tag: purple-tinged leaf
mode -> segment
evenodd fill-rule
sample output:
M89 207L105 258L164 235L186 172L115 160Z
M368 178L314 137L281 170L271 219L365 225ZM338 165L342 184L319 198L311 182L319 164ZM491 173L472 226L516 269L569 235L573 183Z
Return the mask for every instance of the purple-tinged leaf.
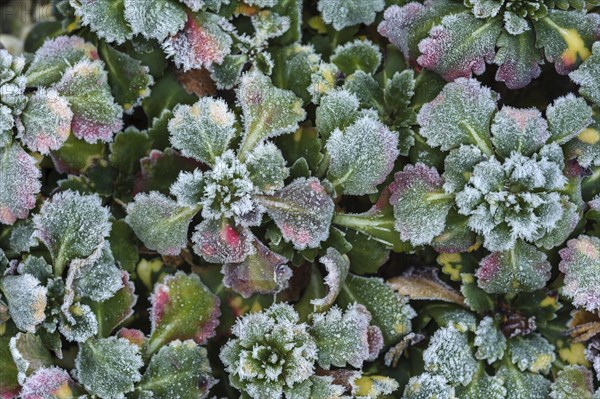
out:
M0 223L8 224L12 224L18 219L23 219L27 217L30 209L34 208L36 197L41 187L40 179L41 173L37 167L36 160L25 152L16 142L11 145L0 149L0 175L2 178L0 181Z
M202 282L196 274L186 275L181 271L172 276L167 276L162 283L156 284L151 299L152 306L151 313L152 330L148 344L147 353L151 354L170 342L178 339L183 340L192 339L200 345L205 344L207 340L215 335L215 330L219 323L220 309L220 300Z
M394 179L390 186L391 194L390 203L394 207L395 228L400 234L400 238L405 241L409 241L414 245L429 244L435 237L443 232L447 215L454 202L452 194L446 194L443 189L443 180L434 168L430 168L420 162L415 165L407 165L404 170L396 173Z
M298 178L281 190L271 196L257 196L256 200L267 209L269 215L280 229L285 240L293 243L294 247L299 250L318 247L320 243L328 238L330 225L335 205L317 178Z
M565 274L563 294L572 299L574 305L583 307L591 312L600 310L600 292L598 288L600 285L600 238L584 235L580 235L578 238L569 240L566 248L560 250L560 255L562 259L559 265L559 270Z
M497 19L480 20L468 13L447 15L443 18L440 25L434 26L429 33L429 37L421 41L418 46L421 53L417 60L420 65L439 74L449 82L459 77L469 78L472 74L479 75L485 71L486 63L491 63L494 59L496 42L503 26Z
M518 35L513 35L502 32L495 46L499 48L495 56L494 63L499 66L496 75L496 80L504 82L509 89L519 89L525 87L534 79L540 76L541 72L540 64L543 64L543 59L539 50L535 46L535 33L531 30L522 32Z
M258 240L255 237L252 244L254 247L253 253L246 256L245 260L239 263L225 263L222 268L224 286L232 289L243 297L248 298L256 293L261 294L276 294L287 288L289 284L289 280L292 276L292 271L287 264L290 260L272 251Z
M71 378L68 372L58 367L50 367L39 369L25 381L20 394L22 399L61 399L75 397L78 390L75 383Z
M155 191L148 194L142 193L137 195L134 201L128 205L126 221L146 247L165 255L177 256L183 248L187 245L189 224L194 216L199 210L199 206L191 207L178 205L175 201Z
M427 143L433 147L440 147L443 152L462 145L472 144L480 148L482 152L488 156L492 155L490 139L490 123L494 113L497 109L496 103L499 98L498 94L486 87L476 80L460 78L453 82L446 84L440 94L432 101L424 105L419 112L417 120L421 128L419 133L427 139Z
M111 93L111 89L108 83L108 76L101 61L82 60L66 71L59 82L54 87L61 95L67 99L73 112L72 128L73 134L89 143L94 143L98 141L111 141L114 134L122 128L123 108L115 102Z
M75 36L59 36L57 38L46 40L42 46L35 52L33 60L26 73L28 85L38 87L45 86L46 87L59 81L64 73L68 68L82 60L98 60L98 53L96 48L93 44L85 42L82 38Z
M194 251L208 262L213 263L239 263L244 261L248 255L254 251L252 234L247 229L236 226L230 221L225 219L221 220L217 219L207 219L198 224L192 237L193 247Z
M223 30L220 25L220 17L214 14L206 13L199 14L188 14L187 21L183 29L173 36L167 38L163 44L163 48L168 57L173 57L175 64L184 71L192 69L209 68L214 64L221 64L226 56L230 53L232 44L231 36Z
M519 239L511 250L503 252L494 252L482 259L480 263L480 267L476 273L479 287L488 293L512 293L533 291L544 287L551 275L551 266L547 259L546 254L538 250L534 247Z
M17 136L23 143L27 147L32 151L36 151L46 155L52 150L56 150L60 148L67 139L70 133L73 114L66 99L62 97L54 90L47 90L41 87L29 100L28 104L20 117L21 124L18 124L19 132Z
M317 299L313 299L309 302L315 306L315 311L320 312L326 311L328 309L332 306L341 290L349 272L350 264L348 257L339 253L336 249L329 247L326 252L326 255L320 258L320 261L324 266L328 274L327 275L324 280L325 283L328 287L328 291L325 297Z
M334 130L326 144L326 148L330 156L329 173L332 184L342 193L349 195L358 195L371 194L377 192L377 185L382 183L393 169L394 163L399 154L398 148L398 137L397 133L390 131L385 125L368 115L359 119L353 124L342 131L338 129Z
M548 130L548 123L543 118L540 112L536 108L523 109L519 109L508 106L504 106L495 116L491 128L493 145L497 154L505 158L510 156L513 151L529 156L540 150L550 137Z

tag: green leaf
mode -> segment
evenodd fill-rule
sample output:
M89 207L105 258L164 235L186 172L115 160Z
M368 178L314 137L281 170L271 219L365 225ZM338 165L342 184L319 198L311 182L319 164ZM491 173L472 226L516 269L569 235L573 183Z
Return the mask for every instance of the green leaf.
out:
M551 134L551 141L555 141L559 144L563 144L570 140L582 132L592 121L592 111L591 107L587 105L584 99L580 97L575 97L572 93L556 99L552 104L548 106L546 113L549 130Z
M273 48L274 65L272 74L273 78L273 83L278 87L291 90L299 97L308 102L311 96L308 89L311 83L311 74L318 69L321 58L320 54L316 53L314 47L297 43L279 49Z
M160 348L168 343L177 339L181 340L192 339L199 344L204 344L210 338L215 335L215 329L219 323L220 309L220 300L202 282L196 274L186 275L181 271L172 276L167 276L162 283L156 284L151 299L152 305L151 312L152 330L148 344L147 354L154 353Z
M583 63L578 69L570 73L569 76L572 80L580 86L580 94L596 104L600 104L600 90L598 89L600 86L600 43L596 42L592 48L592 55L586 60Z
M480 263L480 267L477 271L478 284L482 289L488 293L511 293L533 291L544 287L551 274L551 266L547 259L546 254L538 250L534 247L520 240L518 240L512 249L504 252L494 252L482 259Z
M381 63L382 57L381 53L378 47L368 40L362 41L356 40L337 47L331 57L331 62L337 65L342 72L348 75L352 74L357 70L361 70L367 73L375 73Z
M491 128L492 136L492 141L496 154L505 158L509 157L513 151L529 156L539 151L550 137L550 133L548 130L548 123L542 117L541 113L536 109L519 109L508 106L504 106L501 110L496 113ZM551 124L556 120L551 117L556 114L557 109L550 106L547 111L548 119ZM564 130L551 125L552 132ZM559 127L564 127L561 122ZM566 122L567 118L561 118ZM564 104L568 106L572 104Z
M346 255L350 258L350 269L354 274L365 275L377 273L378 269L389 260L390 252L389 246L377 241L371 239L358 231L352 229L348 229L343 232L345 240L353 247ZM397 237L393 229L393 220L391 232Z
M324 282L328 287L328 291L325 297L317 299L313 299L309 302L314 305L316 312L322 312L328 309L332 306L342 289L344 283L348 275L350 263L347 257L340 254L337 250L330 247L327 250L326 255L320 258L320 262L325 268L327 272L327 277L325 277Z
M339 31L349 26L360 24L371 25L374 21L377 13L383 10L385 4L385 0L373 0L366 2L359 0L319 0L317 6L318 11L320 12L323 19L327 24L332 24L335 30Z
M51 153L54 166L59 173L78 174L85 171L93 165L96 160L104 157L105 151L105 146L103 142L98 142L94 144L88 143L72 134L71 134L59 149Z
M582 399L592 399L594 386L593 385L593 376L591 372L584 367L577 365L568 366L557 373L557 376L554 382L551 386L550 398L555 399L568 399L574 397Z
M352 125L359 115L359 102L357 96L346 90L335 90L322 97L319 106L316 111L315 123L320 136L325 139L328 139L332 132L337 129L343 130Z
M141 380L141 375L139 370L144 364L138 347L123 338L110 337L99 339L91 338L79 345L79 351L75 360L75 372L77 380L85 387L88 392L103 398L114 398L123 397L123 394L133 391L135 383Z
M319 165L323 158L321 151L321 142L316 129L302 126L293 133L295 134L281 136L277 137L274 141L283 154L285 160L293 167L298 161L306 163L307 168L316 173ZM301 175L304 177L309 177L309 175ZM301 176L292 176L296 178Z
M49 367L53 365L53 360L49 351L44 345L39 336L31 333L17 333L10 341L10 352L18 370L18 379L20 384L24 383L27 377L34 373L38 370L45 367Z
M377 278L370 278L357 276L350 274L347 278L345 283L336 301L341 307L346 307L355 302L364 305L371 314L373 318L372 323L380 328L384 338L385 346L396 343L411 330L411 319L417 315L405 299L401 298L396 292L381 279Z
M595 115L593 123L589 127L585 129L565 145L565 150L566 158L571 159L576 158L578 163L582 166L587 168L591 166L600 166L600 117Z
M572 300L574 305L583 307L591 312L597 311L600 307L600 294L597 288L600 283L600 238L585 235L581 235L574 239L569 240L566 247L560 250L561 261L559 265L560 271L565 274L563 294Z
M142 379L135 389L142 393L140 397L150 394L152 398L161 399L179 398L183 399L202 398L207 397L209 390L217 381L212 376L210 366L205 348L199 346L192 340L182 341L177 340L163 347L152 357Z
M192 104L199 100L197 96L187 93L176 77L175 71L172 68L167 70L163 76L154 83L150 96L142 100L142 106L147 117L151 121L157 122L154 118L158 118L159 122L165 122L171 118L165 119L168 115L163 112L166 110L172 110L177 104ZM153 134L149 131L149 136L154 138ZM131 0L135 2L139 0Z
M269 141L258 145L248 156L245 164L248 170L250 179L255 186L263 192L267 194L272 194L277 190L282 189L285 185L284 181L289 175L289 170L286 166L286 160L277 146Z
M135 236L134 232L126 222L122 219L113 222L109 240L111 249L114 256L121 268L129 272L133 272L138 261L139 257Z
M124 14L125 9L124 0L78 0L70 2L75 8L75 14L81 18L82 25L87 26L101 38L110 43L122 44L127 40L131 40L133 34L125 19Z
M101 302L88 301L84 301L90 308L94 314L98 323L98 337L103 338L108 337L112 331L133 315L133 307L137 301L137 295L134 294L135 288L132 282L129 281L129 273L122 272L120 278L121 278L122 288L117 291L109 298Z
M462 399L478 399L482 398L493 399L505 399L507 391L503 385L503 381L496 376L489 376L481 366L478 371L474 376L468 386L464 387L457 387L456 392L458 397Z
M459 331L452 326L438 329L430 340L429 346L423 353L423 358L425 370L431 373L439 374L445 377L451 385L456 385L460 384L465 386L470 383L478 368L478 363L471 352L467 333Z
M134 108L140 104L142 100L150 95L150 86L154 83L154 79L149 72L149 68L136 59L131 57L126 53L117 50L105 43L101 43L99 49L108 71L108 81L115 99L117 103L121 105L126 113L132 113Z
M506 338L498 328L495 323L493 317L486 316L480 322L475 332L475 337L474 344L477 348L475 355L476 358L480 360L486 360L489 365L503 358L507 345Z
M456 399L454 387L450 386L444 376L432 374L426 372L416 376L411 377L408 382L404 391L403 399L429 399L433 398L446 399Z
M246 155L260 142L264 139L295 131L298 127L298 123L306 117L306 113L302 108L302 100L295 96L293 92L276 88L271 82L270 78L255 70L243 75L237 93L238 100L241 105L244 118L244 134L239 152L240 159L244 160Z
M423 105L418 115L417 120L421 128L419 133L427 139L427 143L433 147L440 147L442 151L447 151L463 144L472 144L480 148L482 152L488 156L492 155L492 151L490 139L490 123L493 115L497 108L496 103L499 97L497 93L482 85L477 80L460 78L446 85L438 96L430 103Z
M536 33L536 47L543 48L544 54L548 61L555 64L556 71L560 74L565 75L578 67L580 63L589 57L593 42L598 39L597 33L600 26L600 22L594 14L587 14L583 12L550 10L546 17L533 22Z
M100 302L112 297L114 293L123 287L120 269L116 266L115 261L107 241L106 241L99 257L88 265L83 268L75 271L75 276L73 281L73 285L75 292L78 297L85 297Z
M193 207L180 206L173 200L155 191L148 194L141 193L136 196L134 201L127 206L127 216L125 220L148 249L157 251L162 254L177 256L188 243L188 230L191 220L199 210L199 206Z
M181 173L192 172L200 166L199 162L191 158L185 157L175 150L171 148L167 148L163 151L155 150L151 150L149 154L139 160L141 169L135 177L133 193L157 191L163 194L169 193L172 186L176 181Z
M81 259L99 256L103 245L110 232L111 226L108 209L103 207L100 198L96 195L81 195L71 190L53 195L52 200L44 203L39 214L34 216L35 235L49 250L54 263L54 271L56 276L60 276L65 266L74 259Z
M527 30L516 35L514 35L504 32L501 33L496 43L498 50L494 59L494 63L499 66L495 76L497 81L505 82L506 86L510 89L519 89L525 87L534 79L538 78L541 74L541 70L540 66L543 62L543 58L535 44L535 40L536 36L533 30Z
M140 34L146 38L161 41L165 40L169 36L173 35L183 28L187 19L184 5L178 2L167 0L157 0L147 4L138 2L140 0L124 0L125 9L124 14L126 20L129 24L134 34Z
M511 361L522 371L529 371L535 373L540 373L547 374L550 370L552 363L556 360L555 347L548 342L544 337L537 333L533 333L526 336L519 336L512 338L509 342L509 349Z
M10 352L9 343L11 339L11 334L9 333L4 335L0 336L0 394L4 398L12 399L18 397L21 388L17 378L18 371L16 365L13 360ZM15 328L14 327L8 331L10 332Z

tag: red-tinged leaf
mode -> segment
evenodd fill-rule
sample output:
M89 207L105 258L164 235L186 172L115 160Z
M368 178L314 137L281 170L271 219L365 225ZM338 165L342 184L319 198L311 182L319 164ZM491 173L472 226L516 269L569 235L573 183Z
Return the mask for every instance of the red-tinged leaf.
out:
M48 368L42 368L38 370L26 380L21 392L21 399L59 399L75 397L78 390L75 383L70 377L68 372L58 367L50 367Z
M37 167L35 159L29 155L17 144L13 143L12 145L0 149L0 187L0 223L8 224L12 224L18 219L23 219L27 217L30 209L34 207L37 193L40 191L41 185L40 181L41 173Z
M252 235L249 231L243 228L235 226L229 221L225 219L221 220L206 219L197 226L192 238L194 251L201 256L208 262L215 263L236 263L243 262L249 254L253 253Z
M505 33L501 34L497 42L498 50L494 59L494 63L499 66L496 75L496 80L504 82L509 89L519 89L528 85L531 81L539 76L541 72L540 64L544 62L539 50L535 46L535 34L531 29L517 35L513 35Z
M222 272L224 274L223 285L234 290L245 298L248 298L254 294L275 294L280 292L288 287L289 280L292 276L292 271L287 265L288 259L280 255L273 252L258 240L255 237L252 244L254 249L252 254L248 255L244 261L240 263L227 263L223 265Z
M327 239L334 209L334 203L318 180L314 178L298 178L281 190L271 196L256 196L257 201L265 207L269 215L280 229L285 240L293 243L294 247L299 250L318 247L321 242Z
M152 354L164 345L177 339L181 340L192 339L199 344L205 344L208 339L215 335L215 330L219 323L220 309L220 299L207 288L196 274L187 275L181 271L172 276L167 276L162 283L156 284L151 300L152 305L151 312L152 331L149 339L147 353Z
M561 250L560 253L562 260L559 265L559 269L565 274L565 284L563 292L567 297L572 298L574 305L583 307L590 312L596 311L600 309L600 292L598 288L600 285L600 239L585 235L580 235L578 238L567 241L567 247Z

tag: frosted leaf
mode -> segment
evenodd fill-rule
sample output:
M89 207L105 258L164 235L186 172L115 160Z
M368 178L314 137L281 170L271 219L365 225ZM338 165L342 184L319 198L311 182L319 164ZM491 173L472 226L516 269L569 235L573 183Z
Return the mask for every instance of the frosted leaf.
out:
M23 219L27 217L30 209L34 208L37 195L41 187L40 179L41 173L37 167L36 160L24 151L16 142L8 146L0 149L0 175L2 178L0 181L0 223L8 224L12 224L18 219Z
M98 333L98 323L96 318L90 307L84 304L76 303L67 308L67 314L61 317L59 328L60 333L69 341L84 342Z
M256 206L252 196L257 190L250 178L249 172L245 164L240 161L230 149L217 158L212 170L204 173L204 193L202 201L202 215L205 219L218 220L222 218L234 218L237 223L244 226L256 225L260 223L260 218L264 210Z
M246 229L237 227L226 220L210 219L205 220L198 224L192 236L193 248L196 253L204 258L207 262L214 263L236 263L243 262L249 254L253 252L251 242L252 234Z
M352 387L352 393L356 399L374 399L387 396L395 392L399 387L399 383L394 378L377 375L363 375L351 381Z
M528 292L543 288L551 276L551 266L547 259L546 254L538 250L533 246L519 240L515 244L511 250L503 252L494 252L482 259L479 268L476 273L479 287L489 293L503 293Z
M202 201L203 191L204 188L203 175L201 171L196 169L192 172L181 172L178 177L176 182L170 187L170 194L177 198L177 204L182 206L193 207Z
M270 39L282 36L290 27L290 18L286 16L283 16L269 10L262 10L251 17L251 22L254 28L255 32L254 40L258 43L263 43Z
M367 73L375 73L381 62L382 56L378 46L374 45L371 41L367 40L363 41L359 40L347 43L341 46L337 46L334 52L331 56L331 62L337 65L342 72L349 75L360 69Z
M555 141L559 144L563 144L576 136L584 130L592 121L592 111L591 107L587 105L585 100L580 97L576 97L570 93L565 96L557 98L552 104L547 107L546 114L548 122L548 126L551 134L551 141Z
M480 360L486 360L488 364L491 364L498 360L502 359L507 346L505 337L496 326L492 317L487 316L482 319L475 332L474 344L477 348L475 355L476 358Z
M257 201L266 208L269 215L280 229L285 240L292 243L295 249L300 250L319 247L320 243L328 238L330 225L335 205L317 178L298 178L283 189L270 196L257 196Z
M26 72L27 82L28 85L37 87L48 86L59 81L66 70L77 63L82 60L94 60L98 59L98 53L96 48L93 44L85 42L80 36L60 36L56 38L46 40L42 46L35 52L33 60Z
M34 333L37 326L44 321L47 302L47 288L41 285L39 280L33 276L28 274L16 276L5 276L0 281L0 287L8 303L9 312L16 326L21 330Z
M181 341L177 340L163 347L152 357L142 378L136 389L151 394L153 398L182 398L186 397L203 398L207 397L209 390L218 381L212 377L211 369L205 348L198 346L193 340Z
M512 362L522 371L529 371L535 373L540 373L547 374L556 358L554 346L547 341L544 337L537 333L533 333L526 336L518 336L510 339L509 350Z
M67 101L54 90L47 90L40 87L30 99L20 118L22 125L19 125L19 132L17 136L31 151L36 151L46 155L52 150L56 150L60 148L67 139L70 133L73 114Z
M134 34L140 34L148 39L154 39L162 41L175 34L179 31L184 28L187 18L184 6L180 3L175 2L171 0L156 0L148 3L137 0L124 0L125 10L124 12L125 18L130 25Z
M418 268L410 267L400 276L391 277L387 282L391 287L403 296L407 296L412 300L423 300L442 301L464 305L464 298L452 287L447 284L438 276L437 269L429 267Z
M567 159L576 158L578 163L585 168L592 166L600 166L600 118L595 117L594 123L580 133L565 145L565 152Z
M368 1L354 0L319 0L317 6L319 12L326 23L333 25L334 29L339 31L346 27L361 24L369 25L373 23L377 13L383 10L385 5L385 0L372 0Z
M307 90L310 94L313 103L318 104L322 96L323 96L335 90L341 73L335 64L322 62L319 65L318 70L311 74L311 82ZM361 72L363 71L357 71L357 74Z
M116 398L124 398L124 394L133 391L135 383L141 380L141 375L139 370L144 364L138 348L123 338L110 337L99 339L92 338L81 344L75 362L75 375L78 381L85 387L87 391L103 399Z
M211 79L215 82L216 87L221 90L224 89L231 89L236 86L240 79L240 76L245 65L248 60L247 56L243 54L235 55L230 54L224 57L222 64L213 64L209 70Z
M20 395L22 399L61 399L70 395L76 390L75 382L71 378L68 372L58 367L39 368L33 375L29 376L23 385Z
M572 11L550 10L547 16L533 22L536 33L536 47L542 48L545 56L548 61L555 64L556 71L560 74L565 75L575 69L585 59L589 57L593 42L599 39L600 17L592 13L588 14L584 11Z
M327 370L332 366L343 367L347 364L360 369L365 361L375 360L383 346L383 338L378 327L370 328L371 316L368 310L363 305L357 304L348 308L345 312L335 305L325 313L315 313L310 331L315 340L318 350L317 364Z
M34 216L35 236L48 248L54 262L55 274L60 275L65 266L72 260L77 259L87 258L99 252L109 234L111 227L108 209L103 207L100 198L96 195L82 195L73 191L65 191L54 195L51 201L46 201L42 207L39 214Z
M461 190L469 180L475 166L483 160L483 155L478 147L471 145L462 145L455 149L451 150L444 160L444 172L442 175L444 182L443 188L448 193L453 193Z
M394 177L394 182L389 186L392 193L390 201L394 208L395 228L400 234L400 238L404 241L409 241L414 245L428 244L443 231L447 214L453 204L452 197L443 192L443 180L434 168L430 168L420 162L415 165L406 165L404 170L396 173Z
M499 13L503 5L504 0L466 0L464 5L471 7L471 11L477 18L481 18L483 19L487 18L494 17Z
M534 79L540 76L541 72L540 64L543 64L543 58L539 51L535 46L535 34L532 30L528 30L516 35L509 34L502 32L496 43L498 50L494 59L494 63L499 66L495 76L497 81L505 82L506 86L510 89L519 89L525 87Z
M310 398L319 399L342 399L345 391L345 387L334 383L334 378L327 376L315 376L310 377L310 381L312 384L310 388Z
M580 220L580 211L579 206L571 202L570 201L567 196L561 196L561 203L563 210L563 215L556 223L554 227L547 231L546 235L535 241L535 245L547 249L551 249L564 243L577 226Z
M431 339L428 347L423 353L424 368L429 372L443 375L452 385L466 385L470 382L478 367L478 363L471 352L467 334L459 331L451 326L445 328L441 328L436 331Z
M77 295L89 298L95 301L101 302L113 296L117 291L123 287L120 269L116 266L114 258L112 254L107 240L99 258L90 265L76 275L74 283Z
M205 344L207 340L215 335L215 330L219 323L220 309L220 300L202 282L196 274L187 275L182 272L178 272L174 275L168 276L162 282L155 285L151 299L151 317L152 329L148 344L148 353L153 353L166 344L177 339L181 340L192 339L199 344Z
M586 60L582 64L578 69L570 73L569 76L572 80L580 86L579 93L591 101L597 104L600 104L600 90L598 89L600 86L600 43L596 42L592 48L592 55Z
M450 386L447 381L443 376L426 373L419 374L421 375L411 377L406 385L402 399L456 399L454 387Z
M492 141L496 153L502 157L509 157L513 151L529 156L540 150L549 138L548 123L542 117L541 113L536 108L524 109L519 109L508 106L504 106L495 116L491 127L492 137Z
M293 307L284 303L273 305L261 312L248 314L238 319L232 328L232 332L235 337L227 342L222 348L219 356L229 374L229 383L250 398L257 399L267 398L280 399L284 390L289 391L304 383L314 374L314 366L317 356L317 349L314 340L308 332L306 324L298 322L299 317Z
M185 156L190 157L213 166L217 157L221 156L227 149L229 144L236 134L234 126L235 116L229 109L224 100L204 97L192 106L179 104L173 109L173 117L169 122L168 126L171 144Z
M343 288L338 296L336 303L347 307L355 303L363 304L370 311L372 318L372 324L380 328L384 338L386 345L394 344L398 342L402 337L410 332L412 327L411 320L416 314L412 307L408 303L407 298L402 298L388 285L381 278L371 278L358 276L349 274Z
M562 370L558 372L555 380L551 387L551 391L549 397L553 399L569 399L575 397L583 399L592 399L594 386L593 385L593 376L591 372L583 366L577 365L568 365Z
M214 64L221 64L226 56L230 53L232 45L232 40L229 34L220 27L221 17L210 13L201 13L199 14L189 14L184 27L176 34L167 38L163 44L163 48L167 57L173 57L174 63L185 72L191 69L209 68Z
M162 254L176 256L188 243L188 230L191 220L198 211L199 207L182 206L173 200L157 192L153 191L148 194L142 193L137 195L134 201L127 206L127 216L125 220L144 244L145 246Z
M297 129L298 123L304 119L306 114L302 107L302 100L296 96L292 91L279 89L272 84L270 78L256 70L243 74L237 93L237 98L242 109L245 130L240 149L240 159L244 159L245 154L250 151L260 142L265 139L292 132Z
M598 288L600 285L600 239L584 235L580 235L578 238L569 240L566 247L560 250L561 261L559 265L559 270L565 274L563 294L572 299L574 305L583 307L592 313L600 309L600 295Z
M460 78L453 82L445 85L441 93L431 102L423 105L416 119L421 127L420 134L427 139L427 143L433 147L440 147L443 152L464 144L473 144L480 148L485 155L491 155L490 130L490 123L493 115L496 110L496 102L499 98L498 94L483 86L477 80Z
M277 0L248 0L244 2L249 5L256 6L260 8L264 8L271 7L275 6L277 4Z
M441 20L441 24L434 26L429 32L429 37L421 41L418 46L421 53L417 60L420 65L439 74L448 81L461 77L469 78L472 74L480 75L485 71L486 63L491 63L495 56L495 45L501 30L501 25L494 20L480 20L469 14L460 13L446 16Z
M538 374L534 374L527 372L522 372L513 366L502 365L496 374L497 377L504 380L504 384L507 394L505 399L520 399L524 398L533 399L547 399L550 391L550 381Z
M327 248L326 255L319 259L320 263L324 266L327 272L327 275L324 280L325 283L328 287L328 291L325 297L317 299L313 299L309 302L315 307L316 312L321 312L331 307L342 289L344 283L349 272L350 264L348 257L339 253L336 249L331 247Z
M223 280L223 285L228 288L232 289L244 298L248 298L254 294L276 294L288 288L290 278L292 277L292 271L287 264L288 259L272 251L258 240L255 237L252 241L253 248L241 263L228 263L224 264L221 270L224 275Z
M54 87L69 103L73 113L72 128L73 133L76 137L84 140L89 143L95 143L99 141L111 141L113 134L121 130L123 123L122 119L123 113L122 107L115 103L108 81L108 77L101 61L93 61L83 60L76 64L65 72L61 79Z
M27 219L21 223L18 223L12 226L9 241L9 245L10 249L18 253L29 252L31 248L37 246L37 240L33 236L34 231L33 222L29 219Z
M587 361L591 363L591 365L596 373L596 375L600 375L600 339L594 337L589 343L585 351L585 356ZM595 396L594 399L598 399Z
M75 15L81 17L82 25L87 26L101 38L110 43L115 42L121 44L132 38L133 34L124 17L125 7L124 0L70 0L70 4L75 8Z
M98 324L98 337L104 337L109 336L112 331L131 316L133 315L133 307L137 301L137 297L134 293L135 289L134 284L129 279L129 274L123 270L119 272L120 285L122 288L117 291L109 298L102 302L86 301L89 305L92 311L96 316Z
M321 137L328 138L335 129L343 130L354 122L358 116L359 104L358 98L352 93L346 90L337 90L329 93L321 98L319 106L316 111L315 123Z
M505 399L507 391L503 384L503 380L495 376L491 376L487 375L483 368L480 368L469 385L465 387L457 387L456 390L457 397L463 399Z
M19 332L10 339L9 346L13 361L17 367L18 373L17 377L20 384L23 384L26 378L40 368L52 366L53 361L49 351L45 346L41 338L31 333L24 333Z
M276 145L270 142L265 142L257 145L248 155L245 164L248 170L250 179L256 187L264 193L268 194L272 194L277 190L282 189L285 185L284 181L289 175L289 170L286 166L286 161L281 152Z
M349 195L360 195L377 193L377 185L384 181L393 168L395 161L399 154L398 148L398 137L397 133L390 131L385 125L369 116L364 116L343 131L335 129L325 145L330 156L329 173L331 183L342 193Z

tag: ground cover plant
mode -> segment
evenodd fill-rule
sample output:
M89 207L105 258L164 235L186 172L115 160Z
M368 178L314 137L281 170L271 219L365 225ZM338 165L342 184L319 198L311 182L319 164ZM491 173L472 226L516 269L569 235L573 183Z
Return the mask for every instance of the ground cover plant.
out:
M31 23L21 36L21 49L0 49L0 398L47 399L92 398L171 399L175 398L330 399L338 398L471 399L600 398L600 3L580 0L152 0L36 0L29 6L46 17ZM0 8L0 15L11 15L26 2L11 2Z

